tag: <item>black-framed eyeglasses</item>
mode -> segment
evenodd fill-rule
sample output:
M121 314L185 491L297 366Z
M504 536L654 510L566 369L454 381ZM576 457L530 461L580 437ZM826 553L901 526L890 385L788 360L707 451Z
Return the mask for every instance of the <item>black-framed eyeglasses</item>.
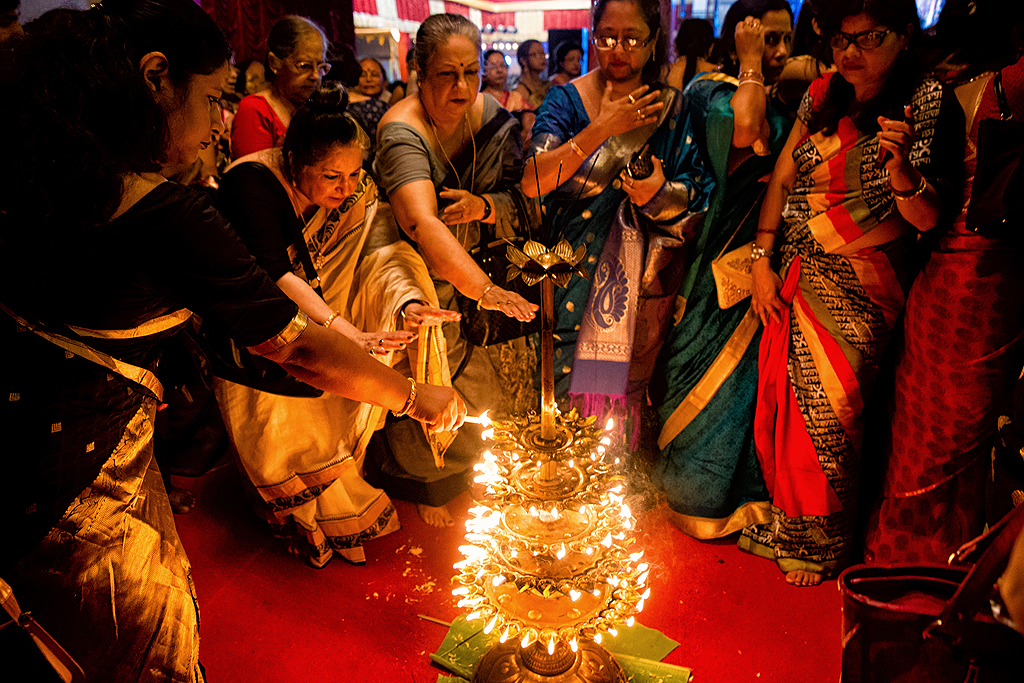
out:
M891 30L870 30L852 34L841 32L835 33L830 39L830 47L834 50L841 51L846 49L851 43L863 50L870 50L879 47L885 39L888 34L893 33Z
M658 35L655 33L644 39L633 37L603 36L594 36L593 41L596 49L602 51L610 51L615 49L615 47L621 45L624 51L629 52L645 47Z
M322 77L329 73L332 65L326 62L312 62L304 61L295 63L295 66L298 71L304 74L318 73L320 77Z

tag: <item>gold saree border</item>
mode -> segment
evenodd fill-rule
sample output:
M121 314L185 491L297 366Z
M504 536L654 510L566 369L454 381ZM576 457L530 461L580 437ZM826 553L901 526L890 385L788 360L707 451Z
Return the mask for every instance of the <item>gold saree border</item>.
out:
M693 538L700 540L710 540L724 537L751 525L769 523L771 516L770 512L771 508L769 501L752 501L742 505L727 517L719 518L709 518L686 515L675 511L665 505L665 513L668 520L681 532Z
M158 402L162 402L164 390L163 386L154 373L144 368L121 361L109 355L99 351L85 344L62 335L43 330L17 315L5 306L0 303L0 309L14 319L18 324L66 351L102 366L138 384L152 393Z
M774 549L759 542L745 535L741 535L737 543L739 549L750 554L766 559L774 561L783 573L801 570L821 574L823 578L828 577L839 567L838 562L823 563L817 563L793 557L778 557L775 553Z
M148 320L133 328L112 330L99 330L69 325L67 327L78 335L84 337L108 339L130 339L153 335L170 330L179 326L190 319L193 314L189 309L181 309L171 313Z
M273 352L296 340L299 336L306 328L308 324L308 318L306 314L301 311L299 311L278 334L259 344L247 348L248 352L260 355L265 355Z
M664 450L675 437L679 435L711 400L725 381L737 367L760 325L760 321L752 309L748 309L738 326L703 376L690 391L665 422L658 439L658 448Z

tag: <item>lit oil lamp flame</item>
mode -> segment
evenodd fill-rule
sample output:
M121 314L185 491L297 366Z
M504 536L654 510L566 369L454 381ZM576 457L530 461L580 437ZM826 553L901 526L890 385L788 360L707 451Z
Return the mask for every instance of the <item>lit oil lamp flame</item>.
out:
M548 644L547 648L548 652L549 655L553 655L555 647L555 642L554 638L550 638Z
M578 643L576 639L575 638L569 641L569 646L572 652L574 652L574 653L578 651Z

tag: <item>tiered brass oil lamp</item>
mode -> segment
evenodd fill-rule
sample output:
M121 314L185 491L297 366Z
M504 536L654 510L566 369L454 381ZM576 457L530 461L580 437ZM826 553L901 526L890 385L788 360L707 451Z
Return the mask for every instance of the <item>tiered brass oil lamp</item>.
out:
M541 284L542 347L540 412L491 420L483 434L486 445L475 481L483 490L467 522L466 544L460 548L466 559L456 564L459 606L471 610L466 619L484 621L484 632L500 634L497 643L478 663L473 683L626 682L623 671L601 644L602 634L616 635L620 625L631 626L648 595L648 566L641 562L643 551L630 552L635 521L625 501L624 464L611 446L612 421L602 428L593 417L581 417L574 409L562 415L555 405L553 361L554 285L566 286L573 274L588 277L580 264L586 248L573 249L562 239L551 252L538 242L528 241L521 251L509 245L509 280L521 276L528 285Z

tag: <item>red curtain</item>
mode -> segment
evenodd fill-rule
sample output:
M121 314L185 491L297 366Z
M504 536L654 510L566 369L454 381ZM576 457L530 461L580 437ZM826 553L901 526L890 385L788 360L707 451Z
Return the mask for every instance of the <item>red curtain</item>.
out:
M544 30L557 29L573 29L590 28L591 24L590 10L582 9L584 10L544 10Z
M481 11L481 20L483 25L491 24L495 28L500 25L507 27L512 27L516 25L515 18L515 12L493 12Z
M201 6L214 20L225 34L238 62L251 58L263 60L266 54L268 36L271 28L278 19L287 14L297 14L308 17L323 27L329 40L335 44L353 46L355 34L352 14L354 0L200 0ZM375 0L357 0L363 4L371 4L376 13Z
M458 14L468 18L469 16L469 7L461 4L445 0L444 4L445 12L449 13Z

